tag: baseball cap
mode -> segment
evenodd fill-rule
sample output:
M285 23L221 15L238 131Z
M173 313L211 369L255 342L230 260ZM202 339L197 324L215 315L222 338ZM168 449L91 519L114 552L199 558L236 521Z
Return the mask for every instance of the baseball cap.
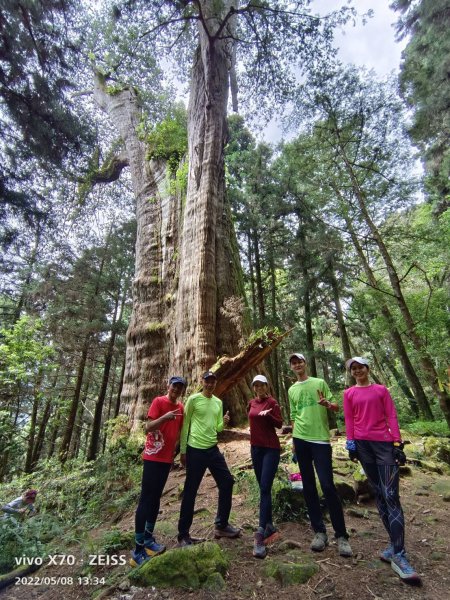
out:
M174 376L169 379L169 385L176 384L181 384L186 387L187 387L187 382L183 377L179 376Z
M353 357L346 361L346 367L349 371L353 362L355 362L361 365L363 365L369 367L369 363L368 360L362 357Z
M253 386L255 382L259 382L263 383L268 384L268 381L266 377L262 375L256 375L253 379L252 384Z
M296 357L297 358L306 362L306 359L304 355L300 353L294 353L290 355L289 359L289 363L291 362L292 358Z
M217 375L212 371L207 371L202 375L202 379L213 378L217 379Z

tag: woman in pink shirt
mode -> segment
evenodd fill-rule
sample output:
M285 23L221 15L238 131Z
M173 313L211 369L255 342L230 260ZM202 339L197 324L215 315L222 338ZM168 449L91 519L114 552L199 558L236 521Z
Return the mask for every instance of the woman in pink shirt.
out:
M389 535L390 545L380 553L381 560L390 563L392 568L403 580L413 583L420 583L420 578L408 562L404 547L404 517L399 496L399 465L404 465L406 461L400 434L395 406L388 390L385 386L373 383L369 380L369 364L366 358L356 357L347 360L346 367L356 381L356 385L344 391L344 412L347 441L346 446L351 459L360 461L376 495L377 507L382 521Z
M272 523L272 502L271 493L273 481L277 470L280 458L280 443L275 428L281 428L282 422L280 407L274 398L270 395L267 378L262 375L255 375L252 384L255 396L248 404L248 413L250 428L250 434L251 454L253 466L260 490L259 525L254 537L254 543L253 556L257 558L265 558L266 554L265 544L273 537L276 531Z

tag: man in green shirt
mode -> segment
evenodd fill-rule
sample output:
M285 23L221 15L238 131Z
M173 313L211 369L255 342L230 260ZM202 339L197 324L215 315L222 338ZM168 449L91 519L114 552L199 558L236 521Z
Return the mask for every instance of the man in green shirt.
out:
M229 470L224 457L217 445L217 434L222 431L229 421L228 411L224 416L222 402L218 397L213 395L217 382L217 377L212 371L208 371L202 375L202 391L189 397L185 406L184 420L180 438L180 461L186 468L186 476L178 526L178 545L182 547L191 545L193 540L190 536L190 528L192 524L196 497L200 484L208 468L219 489L218 509L215 521L215 538L223 537L234 538L240 536L240 529L233 527L228 521L231 510L232 500L232 492L234 480Z
M339 407L333 400L331 392L323 379L308 376L305 356L300 353L294 353L289 358L290 367L298 379L288 390L294 449L298 462L302 478L304 496L311 524L315 534L310 547L315 551L323 551L328 544L328 538L323 520L315 479L314 467L317 474L329 511L331 521L337 541L339 554L346 557L352 556L352 552L348 539L342 506L334 484L332 466L332 455L327 410L339 411Z

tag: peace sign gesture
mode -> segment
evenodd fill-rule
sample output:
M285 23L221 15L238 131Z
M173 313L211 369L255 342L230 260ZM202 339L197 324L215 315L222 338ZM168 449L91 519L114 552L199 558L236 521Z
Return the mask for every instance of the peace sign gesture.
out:
M328 409L329 407L330 409L331 404L323 395L323 393L319 390L317 390L318 398L319 396L318 404Z

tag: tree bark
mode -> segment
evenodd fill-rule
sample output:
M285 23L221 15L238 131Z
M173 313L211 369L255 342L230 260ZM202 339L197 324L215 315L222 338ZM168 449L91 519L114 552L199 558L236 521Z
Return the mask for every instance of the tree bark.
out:
M202 19L199 23L199 46L194 59L188 115L189 172L186 199L167 194L167 171L162 161L148 161L146 144L135 133L141 117L136 93L131 89L125 89L111 96L107 94L105 83L99 75L96 79L95 96L98 103L107 113L123 141L128 158L136 201L137 232L135 277L133 283L133 310L127 334L126 363L120 408L128 415L132 429L138 429L153 398L164 390L169 375L178 374L186 376L192 389L198 382L202 372L214 364L219 355L237 355L246 328L244 294L236 241L225 193L223 149L227 134L226 121L230 60L230 40L213 37L220 27L220 15L214 14L218 7L205 1L201 3ZM224 406L232 411L234 422L242 421L245 416L245 397L251 393L242 381L239 390L231 390L224 399ZM220 8L226 15L227 5Z

